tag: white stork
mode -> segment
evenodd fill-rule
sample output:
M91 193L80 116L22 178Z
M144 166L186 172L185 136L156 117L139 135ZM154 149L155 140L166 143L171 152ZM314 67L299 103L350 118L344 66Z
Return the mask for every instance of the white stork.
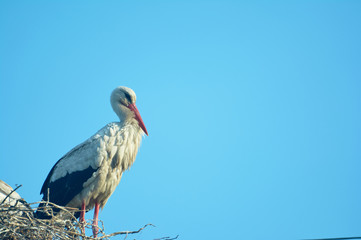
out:
M97 227L99 208L102 209L120 181L123 172L129 168L134 162L144 133L148 135L146 128L135 104L136 100L136 95L132 89L125 87L118 87L111 93L111 106L121 121L109 123L94 135L65 154L53 167L47 177L42 187L40 194L43 194L43 201L49 200L57 205L81 209L80 213L75 213L76 218L80 216L80 222L85 222L84 218L85 212L94 208L93 233L96 238L98 231ZM36 215L40 218L51 218L40 210L38 210ZM45 205L40 203L39 208ZM60 209L54 209L56 213Z

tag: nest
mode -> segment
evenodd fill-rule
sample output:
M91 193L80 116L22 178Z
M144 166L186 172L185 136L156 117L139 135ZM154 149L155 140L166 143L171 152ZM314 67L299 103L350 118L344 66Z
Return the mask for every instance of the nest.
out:
M5 199L0 204L0 239L12 240L25 239L30 240L47 239L51 240L86 239L109 239L112 237L119 235L125 235L125 239L128 234L133 234L138 233L146 227L154 225L148 224L136 231L129 231L117 232L110 234L105 234L103 222L99 220L100 224L98 237L96 238L86 236L82 229L92 229L92 221L80 222L74 217L74 213L80 210L76 209L68 208L44 201L27 204L23 199L16 200L18 201L14 204L9 204ZM42 209L52 216L51 219L38 219L34 217L34 211L38 210L37 206L41 203L45 203L45 205ZM61 209L62 214L53 214L53 208L57 208Z

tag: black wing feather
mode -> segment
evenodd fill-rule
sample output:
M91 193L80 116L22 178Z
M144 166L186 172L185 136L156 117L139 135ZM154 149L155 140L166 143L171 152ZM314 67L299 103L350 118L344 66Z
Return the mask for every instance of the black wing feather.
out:
M49 200L51 202L61 206L66 206L76 195L80 193L83 188L83 184L98 170L94 169L90 166L86 169L68 174L63 177L51 182L50 181L57 164L64 158L61 158L53 167L49 173L42 187L40 194L43 194L43 200L45 201ZM39 218L51 218L50 216L42 211L38 210L35 215ZM56 208L53 208L54 213L59 212L60 209ZM79 217L80 213L78 211L74 216ZM38 208L44 207L45 204L40 204Z

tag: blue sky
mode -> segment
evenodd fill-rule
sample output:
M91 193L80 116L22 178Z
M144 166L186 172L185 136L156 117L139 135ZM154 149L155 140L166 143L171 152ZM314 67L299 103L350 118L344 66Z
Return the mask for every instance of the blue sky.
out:
M135 164L125 175L100 215L108 232L137 229L149 222L158 227L145 229L136 239L150 239L180 235L179 239L292 239L361 236L361 111L361 3L356 1L62 1L0 1L0 108L1 112L0 143L0 178L12 186L23 185L19 192L28 202L41 200L39 192L47 174L58 159L73 147L85 140L106 124L117 119L109 104L110 93L117 86L129 86L137 93L137 105L149 133L144 139ZM92 212L85 217L92 218Z

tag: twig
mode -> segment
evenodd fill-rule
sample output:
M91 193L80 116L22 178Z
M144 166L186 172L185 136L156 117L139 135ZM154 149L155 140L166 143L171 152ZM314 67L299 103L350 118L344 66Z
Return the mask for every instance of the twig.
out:
M123 235L134 234L138 233L144 229L148 226L156 227L154 226L156 225L150 224L146 224L146 225L139 229L135 231L125 231L117 232L110 234L99 237L96 239L100 239L107 238L119 235Z
M7 198L9 198L11 194L17 190L19 188L23 186L21 185L18 186L9 193L4 199L1 203L0 205L1 205L5 202Z
M60 206L54 203L41 201L41 202L30 203L29 207L35 204L42 204L42 207L36 207L24 210L19 206L16 207L12 206L0 206L0 239L47 239L70 240L93 240L93 237L88 237L83 233L81 231L81 224L74 216L74 212L80 211L79 209ZM155 226L152 224L147 224L135 231L127 231L117 232L106 235L104 232L104 223L100 220L101 224L99 227L99 233L101 236L95 239L107 239L119 235L124 235L126 236L138 233L148 226ZM38 219L33 216L33 210L47 211L52 219ZM86 220L85 225L86 229L91 229L92 225L92 220ZM60 209L60 213L55 213L52 208L56 208ZM167 240L171 239L163 239Z
M303 239L306 240L348 240L357 239L361 239L361 237L341 237L339 238L328 238L312 239Z
M69 240L94 240L95 238L86 236L85 233L81 232L81 224L73 214L81 210L77 208L71 208L62 206L46 201L41 201L28 204L28 208L23 206L16 206L0 205L0 239L46 239ZM100 236L95 239L107 239L119 235L125 235L125 239L129 235L138 233L149 226L156 227L152 224L147 224L135 231L122 231L106 235L104 229L104 223L100 220L101 224L99 227L99 234ZM42 211L49 214L50 219L39 219L34 217L33 212L37 210ZM92 220L87 220L84 224L87 229L92 229ZM171 240L171 238L165 238L161 240ZM59 210L59 212L52 211L54 209ZM37 207L31 207L35 205Z
M179 236L178 234L177 236L173 238L169 237L164 237L156 239L153 240L173 240L178 238Z

